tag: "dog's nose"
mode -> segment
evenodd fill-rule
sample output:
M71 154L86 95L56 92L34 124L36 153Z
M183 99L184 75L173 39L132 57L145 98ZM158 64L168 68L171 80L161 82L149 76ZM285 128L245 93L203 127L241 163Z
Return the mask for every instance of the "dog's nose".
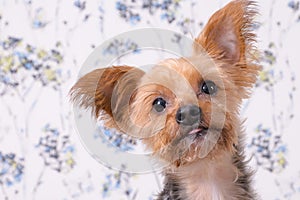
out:
M198 106L194 105L186 105L179 108L176 114L176 120L178 124L185 126L191 126L195 124L200 122L201 113L201 109Z

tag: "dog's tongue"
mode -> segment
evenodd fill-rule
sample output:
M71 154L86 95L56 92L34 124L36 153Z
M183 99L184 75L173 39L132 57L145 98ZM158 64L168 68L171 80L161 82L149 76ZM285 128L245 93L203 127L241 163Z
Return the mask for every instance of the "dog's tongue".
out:
M204 129L198 128L196 129L195 129L189 132L189 135L195 134L200 132Z

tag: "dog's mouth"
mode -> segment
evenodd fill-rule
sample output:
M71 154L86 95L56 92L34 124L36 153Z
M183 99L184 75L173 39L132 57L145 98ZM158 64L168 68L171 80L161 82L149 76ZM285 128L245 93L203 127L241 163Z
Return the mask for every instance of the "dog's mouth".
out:
M208 128L204 127L198 127L198 128L191 130L188 134L188 136L193 138L194 142L196 140L203 140L207 134L208 130Z
M194 144L195 145L200 145L205 139L208 134L208 128L204 127L198 127L190 130L186 131L183 133L178 137L172 141L171 146L176 147L180 147L178 146L184 145L182 146Z

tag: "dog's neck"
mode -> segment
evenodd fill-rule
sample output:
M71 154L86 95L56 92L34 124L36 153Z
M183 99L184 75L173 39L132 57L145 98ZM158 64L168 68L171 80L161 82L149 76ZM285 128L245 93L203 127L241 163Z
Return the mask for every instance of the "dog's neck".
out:
M233 163L232 157L229 153L218 157L214 159L202 159L191 164L182 166L178 168L173 172L179 180L179 183L183 189L183 196L179 199L187 199L192 200L196 199L207 200L233 200L237 189L235 185L238 175L238 170Z

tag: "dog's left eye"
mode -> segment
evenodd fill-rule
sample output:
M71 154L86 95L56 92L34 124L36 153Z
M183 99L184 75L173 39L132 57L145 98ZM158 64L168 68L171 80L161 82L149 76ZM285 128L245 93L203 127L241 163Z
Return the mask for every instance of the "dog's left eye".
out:
M216 85L213 81L208 80L208 81L203 82L202 87L201 85L201 90L203 93L211 95L216 94L218 89Z
M160 97L160 98L155 99L153 103L153 109L158 112L159 112L159 113L164 111L166 107L166 103L167 104L165 100L164 99Z

